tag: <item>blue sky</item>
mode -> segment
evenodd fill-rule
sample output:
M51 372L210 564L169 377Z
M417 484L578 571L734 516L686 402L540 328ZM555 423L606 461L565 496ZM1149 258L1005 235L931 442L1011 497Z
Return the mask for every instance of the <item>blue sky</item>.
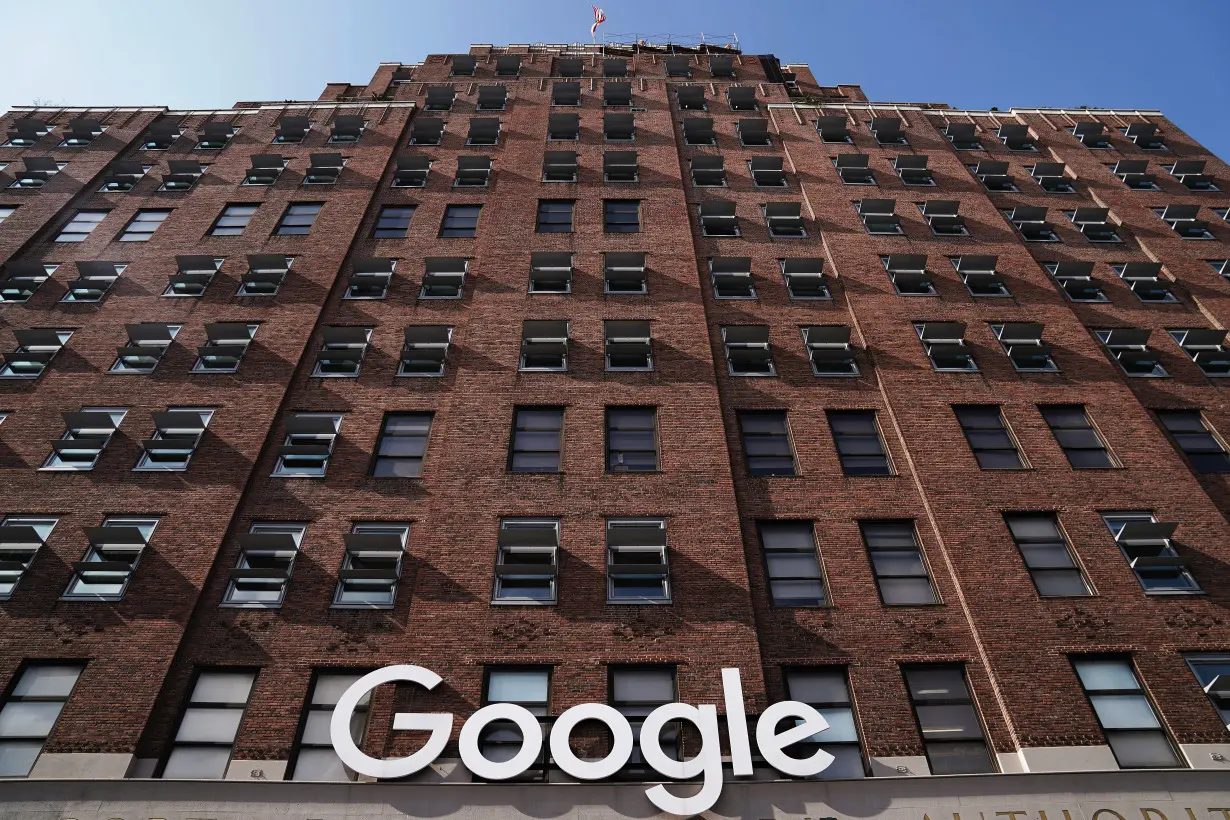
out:
M923 0L670 0L602 0L608 20L601 33L737 34L746 53L775 53L785 61L809 63L821 84L856 83L876 101L936 101L969 108L1056 106L1157 108L1224 159L1230 159L1230 0L1191 0L1171 5L1149 0L997 0L930 2ZM53 7L34 2L9 2L2 17L11 35L5 43L7 69L0 79L0 110L38 100L71 105L166 105L183 108L225 107L238 100L314 99L329 81L367 82L379 61L417 62L427 54L465 51L470 43L588 42L592 13L586 0L469 0L465 3L416 0L218 0L143 4L97 0L57 0Z

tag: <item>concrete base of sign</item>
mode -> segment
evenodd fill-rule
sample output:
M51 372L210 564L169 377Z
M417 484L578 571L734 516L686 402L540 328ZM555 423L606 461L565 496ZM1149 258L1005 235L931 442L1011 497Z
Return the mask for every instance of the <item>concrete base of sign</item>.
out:
M551 784L439 783L321 784L279 781L53 780L8 780L0 792L0 820L25 820L42 817L81 820L185 820L208 817L241 817L245 820L283 820L287 817L358 820L507 820L511 818L550 818L554 820L626 820L662 817L645 796L646 783ZM791 820L834 818L838 820L1230 820L1230 780L1224 772L1203 770L1139 770L1135 771L878 778L871 780L815 781L727 781L718 804L704 817Z

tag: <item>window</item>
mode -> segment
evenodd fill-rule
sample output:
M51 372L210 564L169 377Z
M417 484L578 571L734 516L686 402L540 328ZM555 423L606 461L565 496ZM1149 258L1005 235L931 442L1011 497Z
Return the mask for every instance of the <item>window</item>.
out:
M771 136L768 131L767 120L757 117L740 119L736 123L736 131L742 145L746 147L761 146L768 146L772 144Z
M286 209L274 230L274 235L289 236L307 235L310 230L322 207L322 203L291 203Z
M604 61L604 77L622 77L627 76L628 70L628 60L620 58L606 58Z
M46 470L79 471L92 470L126 415L127 408L97 407L83 407L79 412L64 414L66 430L58 440L52 442L52 451L40 469Z
M1004 513L1005 522L1022 555L1025 564L1039 594L1044 597L1068 597L1093 595L1088 584L1053 513Z
M104 182L99 192L124 192L131 191L141 179L153 166L145 165L139 162L125 160L121 160L114 163L104 177Z
M671 598L668 573L666 523L664 519L648 518L626 519L607 519L606 526L607 558L607 603L669 603Z
M581 87L579 82L553 82L552 92L551 105L556 106L567 106L571 107L580 105Z
M157 518L108 517L98 528L85 528L90 545L82 561L72 564L74 572L63 597L69 599L120 601L137 567L141 555L153 534L158 522Z
M525 320L523 324L523 333L518 370L525 371L563 372L568 370L569 325L568 321L545 321Z
M903 183L908 186L932 187L936 185L932 171L928 166L928 157L924 155L899 155L894 160L894 169Z
M1199 205L1190 205L1172 204L1162 208L1152 208L1153 212L1176 232L1181 237L1186 239L1207 240L1214 239L1206 221L1198 219Z
M549 714L550 666L511 666L487 666L484 677L483 706L501 703L515 704L524 708L537 717L544 718ZM479 747L483 756L492 761L508 761L522 748L522 733L512 721L493 721L486 726L479 737ZM541 781L547 777L547 746L545 742L539 757L523 774L511 779L515 781Z
M559 182L570 183L578 181L579 168L576 151L545 151L544 156L542 178L542 182Z
M236 372L251 343L252 338L259 327L258 323L205 323L207 343L197 349L198 357L191 368L195 372L208 372L225 373Z
M454 187L487 187L490 181L492 160L489 156L458 156L456 173L453 184Z
M564 408L536 407L520 407L514 409L514 415L508 469L513 472L560 472L562 468L562 439L564 415Z
M430 158L421 154L398 154L396 158L396 168L392 182L392 187L425 187L429 178L432 162Z
M1111 468L1117 465L1088 416L1083 405L1050 405L1039 407L1040 411L1072 467L1079 469Z
M967 405L954 407L958 422L981 469L1022 469L1026 467L1015 441L1003 417L999 405Z
M604 230L608 233L631 233L640 231L639 200L604 200Z
M1173 545L1172 537L1177 524L1159 522L1153 513L1148 511L1113 511L1100 514L1145 591L1149 593L1176 593L1201 592L1200 587L1188 570L1189 559L1178 554Z
M302 142L307 132L312 127L308 117L296 116L284 116L279 119L273 143L278 144L286 143L291 144L297 144Z
M572 113L551 113L548 117L548 125L547 140L575 141L579 139L579 115ZM605 117L609 118L616 115L607 114Z
M573 218L574 202L570 200L539 200L537 216L536 231L541 233L562 232L573 232Z
M1111 147L1104 133L1104 125L1099 122L1080 122L1068 128L1086 148L1095 149L1107 149Z
M862 521L860 526L880 595L884 605L923 605L939 603L911 521Z
M141 471L179 471L186 470L214 413L214 409L194 407L168 407L167 411L153 413L155 428L152 438L141 442L142 454L134 469Z
M231 570L229 584L223 600L223 606L247 606L257 608L275 608L281 606L306 527L303 523L254 523L248 533L239 537L240 553L236 567Z
M957 150L982 150L983 146L975 135L975 123L960 123L948 122L943 130L944 134Z
M235 295L242 296L273 296L277 294L295 258L279 254L251 254L247 256L248 271L241 276L241 284Z
M476 58L471 55L452 55L450 58L452 65L450 72L451 76L473 76L475 72L476 62Z
M50 157L24 157L24 169L14 172L15 179L8 187L14 189L40 189L54 176L67 166L68 162L60 162Z
M1118 129L1123 133L1138 147L1145 150L1166 150L1163 138L1157 134L1157 125L1146 121L1133 123L1127 127Z
M446 129L446 124L441 118L417 116L411 121L411 145L441 145L443 133ZM452 96L448 95L448 105L451 106ZM432 90L429 88L429 97ZM427 110L432 110L429 105Z
M1179 160L1165 167L1167 171L1189 190L1194 191L1211 191L1215 192L1220 190L1211 177L1205 173L1206 162L1202 160Z
M1016 370L1022 372L1058 372L1059 368L1051 356L1051 347L1042 341L1044 326L1040 323L1006 323L1002 324L991 324L991 328Z
M807 234L801 214L801 204L796 202L775 202L764 205L762 209L767 224L769 236L779 238L805 238Z
M206 255L176 255L176 272L168 278L168 284L162 295L169 297L187 297L198 298L202 296L223 263L225 258Z
M456 96L456 90L451 86L428 86L424 109L427 111L450 111Z
M344 536L345 552L333 601L333 608L390 609L394 606L398 581L400 577L409 528L408 524L362 523L353 525L351 533Z
M343 414L335 413L293 413L286 419L286 437L277 454L278 458L272 475L279 477L323 477L340 431Z
M828 724L827 730L786 748L791 757L805 760L821 749L835 758L828 768L815 777L819 779L841 778L845 779L866 777L867 773L845 671L840 668L793 668L784 670L787 698L808 704L820 712Z
M1148 696L1140 684L1129 659L1121 657L1077 657L1072 660L1079 680L1120 768L1175 768L1183 766L1158 718Z
M1167 281L1163 280L1160 275L1162 266L1160 262L1131 262L1127 263L1111 263L1111 268L1127 283L1138 298L1143 302L1178 302L1177 297L1173 294Z
M261 154L250 157L251 167L247 169L245 176L241 184L245 186L273 186L290 161L279 154Z
M1120 159L1117 163L1108 166L1113 174L1123 182L1130 190L1160 190L1153 175L1147 173L1148 160L1138 160Z
M493 603L540 604L554 604L556 600L556 584L560 535L559 519L533 519L507 518L500 522Z
M875 410L828 410L827 416L843 472L850 476L892 475L893 471L877 424Z
M897 117L875 117L868 124L869 129L875 137L879 145L902 144L907 144L906 137L901 130L902 124L901 119Z
M1109 298L1104 293L1099 282L1092 277L1093 262L1069 260L1068 261L1043 263L1044 267L1050 272L1070 300L1076 302L1108 302Z
M302 781L348 781L356 779L356 774L344 765L333 748L330 738L330 724L338 701L344 692L362 676L358 673L317 672L313 677L311 690L303 711L298 735L286 779ZM371 697L370 690L358 702L350 722L351 738L357 745L361 745L366 726Z
M830 299L831 295L827 286L823 270L824 260L820 258L787 258L778 260L790 299L796 300Z
M546 293L567 294L571 292L573 265L572 254L567 252L532 252L530 262L529 293Z
M1224 343L1226 334L1226 330L1200 329L1179 329L1167 331L1174 340L1196 363L1205 375L1218 377L1230 375L1230 355L1225 348Z
M634 183L639 181L639 163L637 151L605 151L603 155L603 181L609 183Z
M769 327L762 325L738 325L736 326L723 326L721 330L728 367L728 373L733 376L775 376L776 372L769 343Z
M740 232L735 210L735 202L715 201L701 203L699 207L699 218L702 230L702 235L708 237L738 237Z
M750 270L751 262L750 257L716 257L709 260L710 275L715 299L757 299L754 281Z
M98 120L83 118L69 120L69 130L65 133L65 137L58 147L85 147L92 143L105 129Z
M957 200L929 200L918 205L920 211L936 236L968 236L969 232L965 224L965 219L958 213L960 204Z
M355 143L359 141L366 126L366 122L361 115L336 115L333 119L330 135L328 142L332 144Z
M501 128L499 119L494 117L476 117L470 119L466 145L473 146L493 146L498 144ZM482 102L480 96L480 108ZM499 108L503 107L502 103Z
M24 303L37 292L40 286L58 270L59 265L19 260L10 260L4 264L4 274L0 281L0 304L15 303Z
M685 144L695 146L716 146L716 140L712 118L704 117L684 117L682 121L682 127Z
M41 376L54 357L67 343L74 331L66 329L14 329L13 333L18 345L16 351L5 355L3 366L0 366L0 378L36 379Z
M75 263L79 274L78 278L68 283L66 292L60 301L66 303L99 302L103 300L116 281L128 266L120 263L93 261L80 261Z
M1218 260L1206 260L1216 273L1224 278L1230 278L1230 260L1222 259Z
M372 328L366 327L336 326L328 326L323 329L322 344L313 367L312 375L319 377L357 377L371 337Z
M911 703L921 734L931 774L966 774L995 772L995 767L985 741L982 727L969 690L963 668L958 664L922 664L902 667Z
M850 344L850 328L846 326L829 326L814 325L800 327L805 349L812 366L813 374L817 376L858 376L859 372L854 351Z
M758 528L766 566L766 576L773 605L784 607L815 607L828 605L828 601L814 536L814 524L809 521L790 522L778 521L767 521L758 523Z
M8 206L0 205L0 224L2 224L6 219L14 214L19 206Z
M117 240L121 242L147 242L170 214L171 210L139 210L122 231Z
M820 116L816 122L816 127L824 143L851 143L851 139L848 130L848 117L844 115Z
M1010 293L1001 274L996 270L998 257L994 255L965 255L949 258L969 292L973 296L1010 297Z
M1041 207L1025 206L1018 206L1012 209L1005 209L1001 211L1004 215L1020 232L1025 241L1048 242L1060 242L1060 238L1055 234L1051 225L1046 220L1046 209Z
M749 474L755 476L793 476L797 473L788 424L786 411L740 411L737 416Z
M215 222L210 231L210 236L235 236L242 235L258 208L260 204L228 204Z
M1109 209L1101 208L1079 208L1063 212L1073 222L1090 242L1121 242L1122 240L1118 235L1114 224L1109 221Z
M657 410L653 407L607 407L606 412L606 443L608 472L650 472L659 470L659 461L657 435Z
M521 61L520 55L503 55L497 57L496 68L496 76L509 76L514 77L519 76Z
M84 668L82 664L40 662L23 664L0 710L0 777L23 777L28 776Z
M310 157L310 164L301 184L308 185L325 185L337 183L347 162L347 158L339 153L312 153Z
M217 150L225 148L233 137L240 129L229 123L211 120L204 123L199 130L198 143L195 149L204 150Z
M58 517L13 515L4 517L0 524L0 600L9 600L39 550L45 543L58 523ZM0 751L0 761L7 758Z
M244 715L256 674L252 671L215 668L199 671L187 705L182 713L170 754L163 763L159 776L165 779L224 779L230 759L234 742Z
M1230 473L1230 454L1218 434L1205 421L1200 410L1156 410L1158 418L1174 443L1186 456L1194 471L1202 473Z
M448 205L445 210L439 233L440 237L475 237L482 205Z
M768 156L757 156L751 158L747 164L755 188L784 188L788 186L787 178L783 168L783 162L780 157Z
M855 209L862 220L866 230L870 234L900 235L904 233L900 224L900 217L895 214L895 200L868 199L854 202Z
M633 113L620 113L606 112L603 118L604 139L608 141L629 142L635 140L635 122ZM552 136L548 138L554 139L558 137ZM553 117L562 115L550 115Z
M605 346L605 363L607 371L650 371L654 369L650 323L646 321L616 321L608 320L604 322Z
M390 258L358 258L353 261L351 277L343 298L348 300L377 299L384 299L387 295L388 288L393 276L397 260Z
M999 192L1016 192L1020 190L1015 183L1014 179L1008 172L1009 166L1007 162L983 160L975 165L966 165L971 173L977 176L987 190Z
M1095 330L1094 333L1103 344L1107 351L1121 366L1127 375L1139 377L1165 377L1169 375L1156 354L1147 344L1151 331L1147 329L1118 328L1113 330Z
M634 742L632 753L620 776L635 778L643 776L650 777L653 770L645 763L640 750L640 734L644 719L657 707L677 701L675 666L611 666L610 671L610 705L627 718L632 727ZM659 740L660 749L669 759L678 759L679 723L671 723L663 728Z
M999 138L1010 150L1033 152L1037 151L1036 145L1027 125L1014 123L1001 124L996 133Z
M417 206L396 206L386 205L381 207L373 232L373 238L379 239L386 238L397 238L406 237L411 219Z
M961 322L926 322L913 325L933 368L938 371L949 372L975 372L979 369L972 356L971 350L964 340L965 324Z
M869 166L869 156L862 154L841 154L831 159L843 183L849 185L877 185L874 172Z
M3 147L29 147L35 144L38 140L52 131L55 126L49 126L40 120L29 118L20 118L12 121L7 136L7 140L3 143Z
M1223 724L1230 728L1230 656L1205 654L1206 655L1188 655L1186 659L1189 666L1212 703L1217 710Z
M604 254L604 294L634 294L643 295L648 293L648 284L644 252L609 252Z
M444 375L447 357L453 331L452 326L408 326L404 333L404 341L398 371L398 376L414 376L437 377Z
M681 110L695 110L706 111L708 106L704 87L699 85L676 85L675 89L678 105Z
M373 477L386 477L413 478L421 476L426 448L434 414L429 412L417 413L399 413L386 415L383 421L372 471Z
M72 218L61 230L54 240L58 242L67 242L71 243L82 242L87 238L108 214L110 210L78 210Z

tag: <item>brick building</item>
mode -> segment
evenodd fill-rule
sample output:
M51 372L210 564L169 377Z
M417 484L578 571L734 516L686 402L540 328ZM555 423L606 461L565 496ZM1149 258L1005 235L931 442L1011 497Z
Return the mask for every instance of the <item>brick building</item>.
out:
M0 315L6 353L0 375L0 553L0 775L8 776L0 814L17 817L377 816L648 816L643 782L659 779L636 752L610 781L587 785L563 775L545 753L514 783L479 782L457 761L460 720L487 703L518 702L547 723L578 703L608 703L637 722L660 703L723 704L721 669L739 668L749 717L784 699L815 705L831 727L790 751L836 758L817 779L791 781L755 755L755 775L728 779L718 816L917 816L967 805L1024 812L1230 812L1230 509L1225 327L1230 320L1230 169L1156 111L1029 109L961 111L939 103L871 103L858 86L819 86L808 68L726 47L593 46L476 47L415 65L381 64L367 85L330 84L318 101L237 104L232 110L18 109L0 118ZM325 730L341 690L368 671L409 662L438 672L442 686L381 685L355 715L354 740L372 758L403 757L422 745L422 734L392 730L394 712L450 712L460 717L438 761L405 780L354 787ZM491 760L512 756L520 734L497 722L478 741ZM698 732L685 721L662 732L667 753L696 755ZM576 733L577 754L601 758L609 742L598 729Z

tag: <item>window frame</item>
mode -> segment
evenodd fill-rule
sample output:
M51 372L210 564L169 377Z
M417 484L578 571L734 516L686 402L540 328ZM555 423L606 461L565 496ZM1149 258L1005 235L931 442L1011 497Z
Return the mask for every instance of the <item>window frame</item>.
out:
M23 659L9 682L0 701L0 715L12 704L31 703L47 704L59 703L60 707L44 735L6 735L0 742L0 749L10 746L31 746L37 742L39 747L25 772L20 774L7 772L0 774L5 780L29 777L45 749L47 740L55 730L64 708L68 703L88 666L88 661L72 659ZM76 667L77 673L67 693L63 695L17 695L26 675L31 669L48 668L65 668Z
M932 760L931 746L962 743L972 744L973 740L935 741L927 741L919 706L935 705L942 706L968 706L974 717L980 735L979 739L986 754L988 768L985 773L995 773L999 771L998 762L992 747L988 742L987 732L980 709L971 688L965 662L945 663L902 664L901 669L906 689L907 696L931 774L937 774L936 765ZM909 671L942 668L955 669L959 672L966 693L964 698L944 698L921 700L916 699L910 684ZM938 772L938 774L963 774L963 772Z
M667 518L660 516L637 516L633 517L609 517L605 519L604 534L606 605L660 605L673 603L670 575L670 551ZM611 546L611 529L617 529L622 525L648 528L656 524L661 531L662 545ZM626 577L631 575L660 578L660 596L640 595L623 597L616 595L617 575ZM620 552L654 554L660 555L660 575L647 572L620 573L617 568L621 565L612 558ZM642 569L652 566L659 566L658 561L634 565Z
M893 518L873 519L857 520L862 542L880 602L884 607L912 607L941 606L945 604L935 583L933 572L918 534L916 521L912 519ZM884 581L896 579L925 579L931 597L931 601L890 600L898 595L896 591L886 594ZM912 561L905 553L916 553L919 572L900 571L889 573L887 569L881 570L876 561L876 554L896 554L897 561ZM898 538L908 529L911 540L911 547L893 543L872 543L868 529L877 527L886 530L891 527L899 528Z
M751 477L794 477L802 474L792 436L788 410L782 410L754 409L756 410L736 410L736 423L739 429L740 446L743 452L745 469ZM753 466L753 460L770 458L762 454L752 454L748 446L747 431L744 426L744 419L755 417L765 418L780 416L782 423L782 431L768 433L753 431L753 439L784 438L791 464L788 472L765 472ZM779 459L785 456L775 456Z
M1056 599L1093 597L1097 595L1081 561L1063 527L1056 512L1048 511L1003 511L1002 516L1010 537L1017 547L1024 566L1039 597ZM1060 573L1075 574L1085 592L1081 594L1045 592L1039 581L1039 573L1045 573L1049 577ZM1050 565L1032 566L1029 548L1033 546L1055 548L1059 544L1063 545L1070 567ZM1012 520L1044 520L1053 525L1056 537L1051 539L1040 536L1020 536L1012 527Z
M894 477L897 473L879 422L877 409L872 408L829 408L824 411L833 442L835 452L845 478ZM846 459L865 459L872 457L862 453L843 453L841 437L852 438L860 441L874 438L879 447L879 455L883 462L883 472L851 472L846 463ZM873 433L864 432L860 433L839 432L832 422L836 418L846 420L869 419Z
M180 705L174 731L171 735L165 753L160 757L153 776L158 779L164 778L166 770L177 748L228 748L228 755L220 776L224 778L233 758L235 745L243 726L260 671L260 667L236 666L199 666L194 668L191 683ZM233 737L229 743L200 741L177 741L188 711L194 709L239 710L239 717ZM250 674L247 698L241 705L237 702L193 701L193 696L201 678L210 672L225 675ZM214 778L196 777L189 779L209 780Z
M564 428L567 407L563 405L518 405L513 407L513 415L510 433L506 470L511 473L526 474L559 474L564 472ZM521 427L521 413L543 413L547 412L558 412L558 426L553 430L556 434L556 447L554 451L556 464L554 469L518 469L516 465L518 454L534 454L552 452L547 450L535 450L517 449L518 432L550 432L549 428L537 428Z
M756 521L756 530L761 552L761 561L770 607L782 609L826 609L834 606L815 532L816 524L812 519L766 519ZM815 559L816 573L814 577L807 575L775 575L771 559L773 555L795 556L809 556ZM805 601L801 598L779 597L774 588L777 581L787 582L814 581L820 585L820 596ZM810 543L810 550L802 547L778 546L771 548L765 530L786 530L793 527L800 533L805 529Z
M1087 654L1074 654L1069 656L1078 684L1112 754L1120 770L1172 768L1177 769L1190 768L1183 762L1183 757L1165 726L1156 704L1143 683L1131 655L1091 653ZM1141 735L1146 733L1161 735L1174 761L1173 767L1143 766L1124 766L1115 747L1113 736L1132 734ZM1147 704L1157 728L1125 727L1106 727L1094 698L1139 697ZM1133 689L1112 689L1106 688L1090 689L1080 672L1082 662L1093 663L1122 662L1137 686Z
M441 221L438 238L475 238L482 211L482 204L454 204L446 204ZM467 213L460 213L463 209L474 212L472 217ZM465 226L472 220L473 224L468 227Z
M604 408L604 420L606 467L605 472L609 474L636 473L654 473L662 471L661 458L661 445L658 427L658 407L646 405L612 405ZM612 465L612 460L617 456L622 459L625 453L642 454L651 451L640 449L616 449L612 447L612 433L617 433L625 430L635 431L650 430L653 440L653 467L645 469L626 467L619 470ZM640 411L649 416L650 427L613 427L612 413L629 412Z
M315 222L319 217L325 202L289 202L272 231L271 236L308 236ZM302 220L307 216L311 216L310 220L303 224ZM316 210L296 211L296 209L312 209Z
M365 611L394 609L397 602L397 592L407 553L407 543L413 525L409 522L358 521L351 524L350 535L393 535L401 540L401 550L395 554L376 556L356 556L348 547L344 552L330 608L334 610L356 610ZM348 581L374 581L388 581L387 600L381 601L372 600L347 602L343 600L348 591L347 587ZM373 578L361 578L349 579L342 576L348 571L371 572L375 567L354 566L356 560L364 562L393 560L393 579Z
M331 715L336 709L336 704L318 704L314 702L318 685L322 678L359 678L372 670L366 668L352 669L341 667L321 667L312 669L308 690L300 713L300 717L283 778L287 781L316 783L325 782L356 782L359 775L343 763L343 770L348 776L344 781L297 780L295 774L303 750L328 750L336 755L331 742L326 744L305 742L304 738L311 714L325 712ZM368 692L354 707L352 719L361 716L363 725L357 738L352 737L356 745L361 748L367 731L372 697L372 692Z
M387 412L383 415L373 451L371 466L368 471L368 477L380 479L390 478L395 479L417 479L422 477L435 419L435 410L424 411L401 411ZM409 417L427 417L427 430L421 437L423 441L422 452L420 456L386 455L381 454L382 445L388 433L387 428L390 419L404 416ZM419 462L418 474L412 475L382 475L378 473L382 459L391 460L396 463L402 460L414 460L416 457ZM416 438L420 436L416 435L395 435L391 438Z

